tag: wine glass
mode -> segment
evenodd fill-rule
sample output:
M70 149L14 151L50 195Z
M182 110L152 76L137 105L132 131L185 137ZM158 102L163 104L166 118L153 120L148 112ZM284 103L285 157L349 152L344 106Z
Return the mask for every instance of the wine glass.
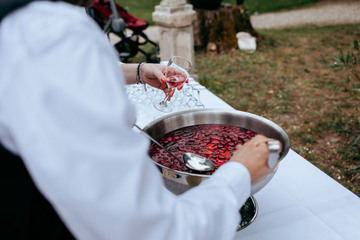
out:
M200 92L205 89L207 89L204 86L196 82L197 83L193 83L189 86L191 86L196 99L195 108L205 108L205 107L200 98Z
M165 75L165 79L167 86L173 90L176 90L176 87L179 91L181 89L183 84L189 80L189 76L188 72L191 69L192 65L190 61L182 57L178 56L173 56L169 61L166 68ZM160 111L165 112L171 112L172 108L167 104L167 100L171 91L169 91L161 102L153 102L154 107Z

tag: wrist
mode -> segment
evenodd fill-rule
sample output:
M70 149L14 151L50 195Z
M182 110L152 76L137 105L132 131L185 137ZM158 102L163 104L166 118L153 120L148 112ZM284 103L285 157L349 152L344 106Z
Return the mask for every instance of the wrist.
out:
M140 64L139 62L137 69L137 73L136 80L137 84L143 84L144 86L144 90L147 91L146 84L143 79L142 72L142 67L145 63L146 62L141 62Z

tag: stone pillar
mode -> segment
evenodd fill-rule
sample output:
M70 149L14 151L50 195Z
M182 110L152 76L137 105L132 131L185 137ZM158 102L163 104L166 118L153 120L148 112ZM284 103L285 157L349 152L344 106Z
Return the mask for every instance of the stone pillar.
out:
M153 21L158 25L160 37L159 43L160 51L160 61L168 61L170 57L176 55L184 57L190 60L194 65L194 39L192 22L195 20L196 14L191 4L186 4L186 0L162 0L159 5L155 6L155 10L152 15Z

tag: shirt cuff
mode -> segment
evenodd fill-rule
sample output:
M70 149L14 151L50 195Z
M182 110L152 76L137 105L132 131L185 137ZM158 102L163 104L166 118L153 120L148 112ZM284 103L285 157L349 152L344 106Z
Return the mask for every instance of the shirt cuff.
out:
M240 206L243 204L246 199L250 196L251 190L251 177L248 170L243 164L236 162L228 162L222 165L219 169L218 168L212 177L215 178L220 178L224 180L228 183L234 194Z

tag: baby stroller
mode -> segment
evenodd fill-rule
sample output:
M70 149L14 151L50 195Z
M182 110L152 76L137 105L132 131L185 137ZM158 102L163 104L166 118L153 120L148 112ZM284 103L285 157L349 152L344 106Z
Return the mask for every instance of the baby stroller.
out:
M148 22L145 20L137 18L129 13L121 6L114 1L116 0L96 0L91 7L87 9L88 14L92 17L110 38L115 36L115 41L114 46L118 51L121 61L127 62L129 58L134 57L139 52L145 55L147 62L159 62L158 54L159 52L159 46L155 42L151 41L143 31L148 27ZM148 43L152 44L155 49L151 52L147 52L140 47Z

